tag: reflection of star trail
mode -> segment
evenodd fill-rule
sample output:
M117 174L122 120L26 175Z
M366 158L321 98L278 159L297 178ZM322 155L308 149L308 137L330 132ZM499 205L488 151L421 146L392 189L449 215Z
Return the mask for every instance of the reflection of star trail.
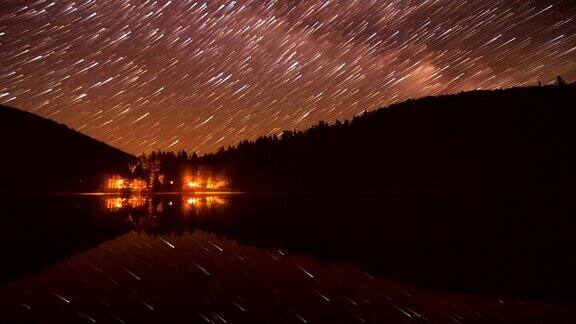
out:
M210 151L243 139L294 128L303 128L320 119L332 120L349 118L367 108L373 108L408 98L475 88L491 88L547 82L560 73L572 81L576 76L576 4L571 0L536 1L502 0L456 2L447 0L427 1L337 1L216 0L204 3L199 1L44 1L4 0L0 7L0 101L64 122L79 130L134 153L158 149Z
M322 262L300 255L292 255L245 245L218 235L197 231L188 235L147 236L134 233L126 234L40 272L0 287L0 322L26 322L26 318L58 319L58 322L78 322L78 316L92 322L148 323L167 322L191 322L204 321L217 323L252 322L288 322L292 323L349 322L402 323L407 321L439 323L450 322L487 323L532 320L545 314L547 322L568 322L575 314L573 302L554 304L514 298L502 299L488 296L478 297L425 291L384 279L378 275L371 275L351 264ZM179 247L174 249L166 245L169 240ZM302 272L314 272L314 279Z

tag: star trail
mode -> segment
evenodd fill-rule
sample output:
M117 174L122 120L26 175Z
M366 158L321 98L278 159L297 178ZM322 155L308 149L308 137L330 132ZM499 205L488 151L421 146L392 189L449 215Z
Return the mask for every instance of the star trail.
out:
M180 149L204 153L248 139L289 129L303 129L320 120L332 121L348 119L359 113L411 98L470 90L551 83L558 74L570 82L576 79L576 6L575 1L503 0L495 1L411 0L297 1L293 0L135 1L128 0L36 1L3 0L0 6L0 103L20 108L64 123L75 129L132 153Z

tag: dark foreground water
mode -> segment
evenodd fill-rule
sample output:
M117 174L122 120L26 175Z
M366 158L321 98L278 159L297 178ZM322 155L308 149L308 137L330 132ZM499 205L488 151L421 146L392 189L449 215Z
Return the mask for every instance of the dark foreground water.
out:
M160 195L149 197L85 196L62 196L2 199L0 241L0 323L255 323L389 323L424 322L441 323L546 322L573 323L576 319L576 242L574 214L570 207L550 200L521 208L523 201L488 200L477 197L453 197L434 195L388 195L367 197L291 195L222 194L218 195Z

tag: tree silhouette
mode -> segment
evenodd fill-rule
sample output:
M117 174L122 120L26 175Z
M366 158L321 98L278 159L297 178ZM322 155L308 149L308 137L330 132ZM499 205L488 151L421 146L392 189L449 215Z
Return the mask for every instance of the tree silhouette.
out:
M576 114L573 110L576 94L568 89L543 86L492 91L477 91L453 95L412 100L372 112L364 112L354 117L351 121L337 122L332 126L322 120L305 131L284 130L279 137L263 136L253 141L242 141L238 145L198 158L194 167L202 166L215 172L226 174L235 189L253 191L302 191L325 192L401 190L449 191L533 189L541 185L540 192L553 183L565 185L571 181L573 172L567 166L568 161L576 160L572 152L560 148L572 146L569 121L576 122ZM546 110L550 106L557 107L554 111Z
M107 177L115 174L130 175L129 166L135 162L135 157L71 129L66 126L30 113L10 107L0 105L0 146L2 150L0 161L0 191L11 192L44 192L48 191L67 192L77 192L98 191Z

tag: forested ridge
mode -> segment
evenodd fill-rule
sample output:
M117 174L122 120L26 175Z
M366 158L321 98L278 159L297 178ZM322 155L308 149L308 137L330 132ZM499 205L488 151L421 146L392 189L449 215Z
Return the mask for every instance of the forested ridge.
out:
M0 192L93 191L99 189L102 181L108 174L123 173L128 173L130 162L134 161L135 157L111 146L71 129L66 126L22 110L0 105L0 147L2 151L0 159Z
M278 135L263 136L254 141L245 141L216 153L190 159L191 167L208 169L215 174L226 174L233 188L238 190L280 192L287 191L332 192L430 191L435 192L508 192L519 191L554 192L572 190L576 182L574 167L576 163L576 85L559 85L470 92L411 100L357 116L350 121L338 121L330 125L322 121L305 131L285 131Z

